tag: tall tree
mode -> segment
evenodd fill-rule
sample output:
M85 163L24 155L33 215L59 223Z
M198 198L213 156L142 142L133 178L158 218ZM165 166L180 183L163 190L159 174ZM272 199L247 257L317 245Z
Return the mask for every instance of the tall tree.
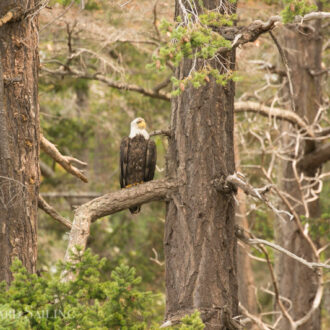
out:
M220 312L226 306L234 316L238 311L238 291L237 286L235 220L235 203L231 194L219 193L212 185L213 179L235 173L233 133L234 115L234 84L231 80L224 88L213 79L204 86L196 89L191 86L186 88L180 96L173 98L172 106L171 130L173 135L169 142L167 161L167 173L169 178L179 178L182 183L167 205L164 246L166 263L166 293L167 299L166 318L170 319L196 309L201 310L202 318L208 329L219 329L226 326ZM234 69L235 55L234 51L228 51L224 56L223 63L213 62L212 67L221 72ZM184 79L189 75L193 64L192 60L184 58L176 72L177 79ZM202 2L207 9L216 9L219 5L219 1L207 0ZM181 1L176 1L176 16L183 15ZM183 2L187 7L189 2Z
M312 125L322 103L322 88L321 84L322 76L322 36L320 32L321 22L317 21L312 23L306 24L302 27L292 26L287 26L281 30L280 44L283 50L290 72L292 92L288 83L286 89L286 98L292 98L291 102L294 106L295 112L310 125ZM307 201L308 194L305 187L306 184L313 184L313 181L301 180L303 175L310 178L315 177L323 162L316 158L314 162L307 161L311 154L317 155L319 143L310 139L298 138L289 134L292 130L288 124L282 124L282 131L286 137L284 143L284 147L291 150L290 161L283 161L282 166L281 184L283 191L287 192L291 204L299 216L309 216L312 220L320 217L319 199L309 203ZM282 254L278 258L276 265L280 291L282 295L292 301L293 305L290 313L295 320L305 316L311 308L318 288L319 275L311 270ZM277 243L299 256L311 261L316 261L317 259L312 241L307 239L308 235L303 233L295 221L286 223L278 219L275 228ZM315 330L320 329L320 306L314 312L308 321L298 329ZM291 329L288 321L284 318L279 325L280 329ZM317 184L313 189L317 190Z
M37 211L39 184L39 120L38 97L38 24L37 17L30 11L37 6L37 1L20 0L16 1L6 0L0 2L0 142L1 157L0 162L0 265L0 281L5 280L9 283L11 279L10 266L14 258L17 257L22 260L24 266L31 272L36 271L37 247ZM30 12L30 17L24 17L23 12Z

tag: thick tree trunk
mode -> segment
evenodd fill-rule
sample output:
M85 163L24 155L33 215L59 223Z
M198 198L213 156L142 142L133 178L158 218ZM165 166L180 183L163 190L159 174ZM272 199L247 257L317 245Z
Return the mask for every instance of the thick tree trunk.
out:
M218 193L212 186L212 180L222 175L227 176L235 171L234 158L233 127L234 82L230 82L223 88L212 79L206 86L196 89L189 87L178 97L173 99L172 106L171 129L174 136L170 139L167 160L167 170L169 178L178 178L183 183L173 195L173 199L168 202L165 229L166 291L167 298L166 319L174 319L195 310L199 310L207 329L227 329L224 314L237 315L238 297L236 259L236 240L234 231L235 219L235 203L231 194ZM187 76L192 64L191 60L185 59L178 69L176 75L181 79ZM223 63L228 69L232 69L235 61L234 52L228 52ZM203 1L208 8L219 7L219 1ZM213 63L214 67L221 71L220 64ZM179 13L178 2L175 13Z
M281 44L285 52L291 72L294 95L295 111L300 117L306 119L310 125L315 117L321 103L321 76L312 76L311 71L319 72L321 68L322 40L320 33L320 22L299 29L290 28L283 28L281 35ZM316 293L318 279L316 273L282 254L278 256L276 264L280 293L292 301L293 306L290 313L295 321L305 315L310 308ZM315 256L310 245L300 232L295 222L284 222L278 219L275 226L276 230L276 240L278 244L309 261L315 261ZM302 201L302 192L295 178L292 162L283 162L281 183L282 189L298 201ZM320 329L320 307L316 311L308 322L298 329L315 330ZM301 144L301 152L304 156L316 149L316 143L311 140ZM319 202L316 201L307 205L312 219L320 216ZM314 177L317 168L309 168L304 171L305 176ZM289 324L283 318L278 328L282 330L290 329ZM305 214L305 209L302 205L294 207L299 215ZM282 132L292 132L288 124L283 124ZM287 138L285 146L293 142L292 138ZM293 153L289 156L294 157Z
M39 185L39 121L38 98L38 39L37 18L12 21L0 26L0 68L0 124L0 213L0 281L4 280L9 283L11 279L10 266L14 258L19 257L30 272L34 272L36 268L37 248L37 209ZM4 16L13 5L29 10L37 5L36 0L29 1L25 0L14 1L6 0L0 2L0 17Z

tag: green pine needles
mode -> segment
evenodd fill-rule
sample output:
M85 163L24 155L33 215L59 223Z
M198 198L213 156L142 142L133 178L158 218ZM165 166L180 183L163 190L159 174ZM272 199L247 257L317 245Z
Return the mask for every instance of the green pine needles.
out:
M283 19L283 23L289 23L294 21L297 15L298 16L303 16L313 11L317 10L317 6L313 4L312 4L307 0L283 0L284 5L285 5L284 9L281 13L282 19Z
M148 67L155 69L164 70L167 64L170 63L177 68L183 59L191 59L191 69L188 75L182 79L172 78L173 87L172 96L178 96L188 85L198 88L204 85L213 78L219 84L226 85L229 80L236 80L237 76L224 64L219 52L221 50L230 51L231 47L231 43L214 30L222 26L232 26L234 22L237 18L236 14L223 14L219 12L220 8L214 11L207 10L199 3L203 13L199 14L193 1L189 1L190 9L182 8L183 15L176 18L176 22L172 23L166 20L161 21L159 28L165 40L162 46L153 57L153 63ZM213 65L219 63L222 70L215 69Z
M73 262L61 263L57 264L55 274L45 273L40 277L35 274L29 274L20 261L16 259L11 269L15 278L7 290L4 281L0 286L0 330L13 329L17 330L36 329L132 329L155 329L159 327L155 320L159 321L155 315L154 302L156 296L150 292L141 292L138 288L141 279L136 276L135 269L122 264L114 270L109 281L102 281L100 271L105 263L105 259L100 260L98 256L93 255L89 249L83 255L79 249L77 254L72 255ZM195 313L190 317L185 317L179 329L203 329L204 326L199 317L199 313ZM62 271L70 271L75 275L75 279L67 282L61 282L61 275Z

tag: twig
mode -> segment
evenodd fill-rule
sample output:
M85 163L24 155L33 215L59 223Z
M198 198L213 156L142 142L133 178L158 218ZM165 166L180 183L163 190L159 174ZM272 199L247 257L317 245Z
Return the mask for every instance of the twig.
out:
M271 330L272 328L267 325L258 317L250 313L249 312L241 303L239 303L239 307L244 315L245 315L257 325L260 329L267 330Z
M316 269L321 268L330 269L330 265L324 264L323 263L309 262L306 260L302 258L287 250L276 244L266 241L266 240L254 238L255 239L248 239L247 243L250 245L256 245L263 244L273 248L274 249L281 252L285 254L291 258L303 264L309 268L312 269Z
M68 191L70 192L53 192L41 193L42 197L53 198L74 198L89 199L93 199L102 196L102 194L95 192L81 192L83 193L72 192Z
M158 265L160 266L164 266L165 262L163 262L159 261L159 259L158 254L155 248L152 248L152 250L155 256L155 258L152 258L151 256L150 260L154 262Z
M39 32L41 32L51 25L60 18L64 16L73 5L75 2L76 1L72 0L70 4L63 10L63 12L56 17L50 22L41 28Z
M59 222L63 225L68 229L70 230L72 229L72 225L70 221L63 217L51 206L45 201L41 195L39 195L38 202L38 207L54 219Z
M167 78L162 82L157 85L153 88L154 92L158 92L162 89L169 85L171 82L171 76Z
M156 0L154 4L153 11L153 16L154 16L153 20L153 24L159 41L161 41L161 36L160 32L158 28L157 12L157 8L158 2L160 0Z
M153 90L149 90L137 85L132 84L128 84L120 82L114 81L103 75L98 73L90 74L86 72L82 72L74 69L70 67L70 68L63 69L61 68L57 70L52 70L42 67L42 70L50 74L62 76L73 76L84 79L101 81L110 87L117 89L122 90L137 92L146 96L163 100L170 101L170 93L154 92Z
M293 86L291 78L291 71L288 64L288 61L284 52L275 36L272 32L273 31L269 31L269 33L275 44L279 52L286 70L289 86L290 98L292 111L296 112L295 111L295 106L294 95Z
M286 214L291 219L294 217L289 212L282 210L277 209L270 201L266 198L265 193L269 191L273 186L273 184L257 189L250 185L242 179L238 177L236 173L232 175L228 175L224 180L219 179L215 179L213 182L214 187L219 191L224 192L230 192L230 185L234 185L234 186L242 189L247 195L251 195L252 197L256 198L264 203L278 216L285 221L286 219L282 217L282 214Z
M82 181L87 183L88 181L87 177L77 168L72 165L73 159L72 157L64 156L60 153L56 146L49 141L43 136L41 136L40 141L40 143L41 149L51 157L65 169L66 171L82 180ZM75 159L75 162L79 162L85 166L87 166L87 164Z
M254 238L250 238L245 235L246 230L240 226L236 226L236 236L243 242L249 245L257 245L259 246L261 244L266 245L280 252L285 254L291 258L303 264L309 268L314 270L317 269L321 268L330 269L330 265L329 265L322 263L310 262L298 256L284 248L274 243L269 242L269 241L253 237Z

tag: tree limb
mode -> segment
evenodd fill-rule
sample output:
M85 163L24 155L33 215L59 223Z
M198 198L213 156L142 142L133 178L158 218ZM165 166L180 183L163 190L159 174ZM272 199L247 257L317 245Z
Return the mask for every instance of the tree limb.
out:
M41 193L42 197L53 198L74 198L91 199L96 198L101 196L102 194L95 192L81 192L83 193L72 192L68 191L70 192L51 192Z
M273 243L266 240L255 238L249 238L244 234L244 230L242 227L236 226L236 236L243 242L249 245L259 245L261 244L266 245L280 252L285 254L291 258L303 264L309 268L314 270L315 269L321 268L330 269L330 265L329 265L322 263L310 262L298 256L284 248L278 245Z
M295 112L295 107L294 94L292 81L291 76L290 69L286 55L274 34L273 35L272 31L269 31L269 33L276 46L281 57L281 58L286 70L286 75L288 80L289 88L290 100L292 111Z
M164 135L168 137L171 137L172 135L170 130L156 130L152 132L149 135L151 136Z
M118 212L136 205L139 205L153 201L162 200L166 199L178 186L178 181L166 180L156 180L145 183L129 188L124 189L104 195L98 198L92 200L82 205L75 210L75 213L66 253L65 260L71 260L70 251L75 251L76 246L80 246L84 251L90 231L90 227L91 223L102 217ZM63 278L67 279L71 278L69 274L63 274Z
M63 225L68 229L72 229L72 225L70 221L63 217L51 206L45 201L41 195L39 195L38 202L38 207L54 219L61 223Z
M310 137L314 137L315 135L314 133L301 117L292 111L273 107L269 107L264 105L260 103L249 101L244 102L238 101L240 102L235 102L234 108L236 113L245 112L253 112L269 117L278 118L289 122L297 126L301 129L305 131Z
M163 100L170 101L170 94L159 91L155 91L147 89L137 85L132 84L128 84L120 82L114 81L103 75L99 73L91 74L74 69L71 67L63 67L56 70L52 70L42 67L42 70L48 73L61 76L73 76L84 79L100 81L104 83L108 86L120 90L125 90L130 91L137 92L143 95Z
M72 165L72 162L77 162L86 166L87 164L73 158L69 156L63 156L56 147L56 146L49 141L43 136L41 134L40 142L40 146L42 150L46 153L64 168L66 171L82 180L82 181L87 183L88 181L87 177L82 173L79 169Z
M322 164L330 160L330 143L325 143L327 144L324 144L319 147L314 151L305 155L304 156L300 162L299 160L298 166L303 170L313 169L322 166Z
M243 27L225 27L215 28L215 30L221 34L224 38L228 40L232 40L232 48L235 48L246 43L255 41L261 34L271 31L275 27L276 23L282 22L282 16L272 16L265 22L258 20L253 22L247 26ZM295 18L294 23L301 23L305 21L316 19L325 19L330 18L330 13L326 12L312 12L302 17L298 16ZM223 51L227 51L224 48Z
M242 313L243 314L245 315L256 324L259 328L260 329L264 330L268 330L272 329L261 320L262 319L250 313L249 312L241 303L239 303L239 307Z
M277 209L267 198L265 195L268 192L273 188L273 185L268 185L264 187L260 188L255 188L248 183L242 178L241 178L236 173L229 175L225 178L223 177L215 179L212 183L216 190L220 192L230 193L234 192L232 187L243 189L244 193L260 200L278 216L285 221L287 220L281 215L284 214L288 216L290 220L293 218L293 215L286 211Z

